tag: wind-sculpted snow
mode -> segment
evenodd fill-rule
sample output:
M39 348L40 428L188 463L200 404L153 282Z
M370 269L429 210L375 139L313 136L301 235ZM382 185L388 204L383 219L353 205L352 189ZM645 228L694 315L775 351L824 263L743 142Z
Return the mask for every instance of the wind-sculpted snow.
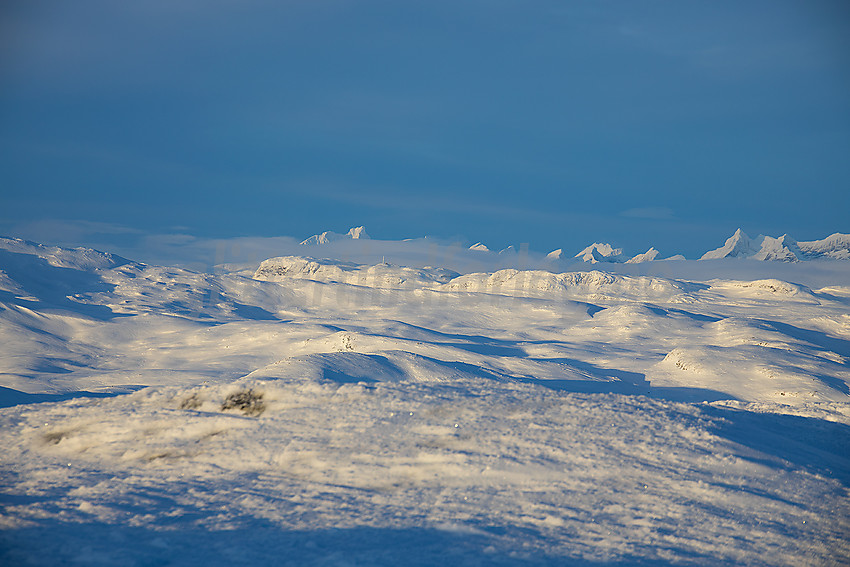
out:
M804 263L781 265L784 278L698 278L680 274L711 271L709 262L670 262L667 277L590 271L503 270L462 274L438 268L406 267L403 257L373 265L289 256L263 261L254 276L214 275L121 260L93 251L56 249L10 240L0 252L0 484L0 564L109 564L456 565L671 564L845 565L850 552L850 274L835 267L807 280ZM831 276L829 286L810 285Z
M71 561L97 557L108 563L135 556L139 564L160 556L176 562L228 563L227 548L237 542L249 554L239 559L316 565L335 557L353 564L461 564L475 560L496 564L549 564L609 562L791 565L834 562L847 551L846 475L823 477L825 461L847 465L839 444L847 441L847 425L804 418L744 412L719 406L692 406L625 396L568 394L516 383L493 381L459 371L428 382L316 382L319 367L296 361L276 365L229 385L150 389L118 398L50 404L35 412L21 408L6 411L4 425L14 424L16 436L4 436L2 450L18 464L6 481L22 493L7 513L6 549L6 559L67 557ZM224 402L247 391L264 402L264 411L255 417ZM52 534L29 551L11 538L38 534L38 525ZM351 539L329 538L328 529L351 533ZM821 456L800 462L799 451L815 451ZM815 447L804 438L815 434Z

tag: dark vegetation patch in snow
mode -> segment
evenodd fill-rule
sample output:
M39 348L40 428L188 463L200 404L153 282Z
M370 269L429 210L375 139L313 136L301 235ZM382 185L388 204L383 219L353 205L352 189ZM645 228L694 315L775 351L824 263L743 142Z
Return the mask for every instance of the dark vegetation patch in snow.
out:
M250 390L233 393L229 395L221 405L221 409L225 411L234 409L239 410L246 416L258 416L265 411L265 405L263 401L263 394Z

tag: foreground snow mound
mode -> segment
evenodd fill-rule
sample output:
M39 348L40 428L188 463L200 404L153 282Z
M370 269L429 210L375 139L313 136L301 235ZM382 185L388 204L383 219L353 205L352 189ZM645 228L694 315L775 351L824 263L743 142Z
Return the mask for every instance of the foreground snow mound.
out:
M355 240L362 239L370 239L363 226L351 228L346 234L341 234L330 231L326 231L312 236L299 243L302 245L315 245L326 244L340 240L351 239Z
M850 511L846 491L850 468L844 448L850 439L847 417L830 406L814 406L799 415L828 415L834 421L747 411L731 406L688 405L626 396L568 394L527 384L488 380L457 369L449 380L345 383L310 378L318 373L309 359L282 361L229 384L183 388L149 388L127 396L98 400L80 400L0 411L0 449L6 457L5 490L16 502L3 512L0 555L5 564L120 563L127 561L229 564L228 550L238 541L238 562L323 565L345 558L347 565L450 564L552 565L610 562L630 564L831 564L847 556Z
M287 256L268 259L262 262L254 274L254 279L266 281L283 281L287 279L300 278L326 282L343 283L378 288L416 288L429 287L439 283L447 282L459 274L440 268L410 268L402 266L394 266L386 263L370 266L325 259L316 259L307 257Z

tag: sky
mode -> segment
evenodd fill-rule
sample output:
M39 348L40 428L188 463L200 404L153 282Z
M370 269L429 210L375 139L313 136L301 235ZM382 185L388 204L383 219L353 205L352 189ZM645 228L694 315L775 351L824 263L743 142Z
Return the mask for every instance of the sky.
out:
M399 239L425 236L486 244L494 249L527 242L534 250L579 250L593 241L609 242L635 254L655 245L663 254L694 257L720 245L734 230L811 240L850 229L850 4L843 0L584 1L148 0L144 2L5 0L0 8L0 234L60 244L135 246L144 257L143 243L163 240L306 237L319 232L365 225L372 238Z

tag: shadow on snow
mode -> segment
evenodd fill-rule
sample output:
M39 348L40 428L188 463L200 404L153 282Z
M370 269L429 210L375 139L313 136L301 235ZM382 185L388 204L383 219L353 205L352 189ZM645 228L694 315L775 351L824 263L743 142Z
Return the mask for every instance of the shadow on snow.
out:
M850 426L817 418L771 413L759 413L726 407L706 406L703 411L708 415L717 418L714 433L738 444L753 450L752 454L743 454L746 459L769 467L787 470L801 469L822 476L835 479L850 489Z
M113 397L129 393L143 388L145 386L122 386L120 391L108 392L98 392L80 391L56 394L31 394L23 392L10 388L0 386L0 408L10 407L23 404L41 403L48 402L60 402L80 398L104 398Z
M444 529L416 527L398 528L353 527L310 530L287 530L260 519L252 519L250 526L225 530L208 530L193 528L170 529L167 525L158 529L96 523L75 524L50 521L38 526L0 532L0 562L10 565L110 564L117 565L200 565L207 567L222 565L330 565L419 566L450 565L541 566L664 566L672 563L632 557L599 562L588 561L566 555L558 555L506 547L499 539L500 528L494 528L490 534L487 528L455 526Z

